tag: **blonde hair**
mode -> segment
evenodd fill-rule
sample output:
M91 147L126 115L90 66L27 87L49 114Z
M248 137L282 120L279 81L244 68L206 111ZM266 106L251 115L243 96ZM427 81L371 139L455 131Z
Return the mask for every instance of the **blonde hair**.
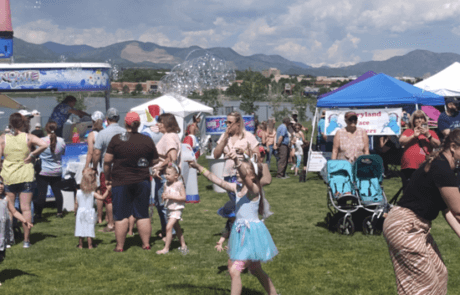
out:
M240 124L240 138L244 138L244 134L245 128L244 121L240 113L235 111L230 113L226 116L231 116L235 117L236 122L239 122Z
M448 136L445 138L443 143L442 148L428 155L425 162L426 164L423 171L427 172L431 169L431 164L434 160L439 158L442 153L450 149L450 148L452 144L456 146L456 147L460 147L460 129L454 129L454 130L450 132Z
M86 194L96 191L97 187L96 176L96 172L91 168L85 168L82 174L82 178L80 186L81 191Z
M411 116L409 122L409 128L413 129L415 127L414 120L415 122L415 117L418 117L423 116L425 120L425 122L428 122L428 117L424 111L420 110L416 110Z

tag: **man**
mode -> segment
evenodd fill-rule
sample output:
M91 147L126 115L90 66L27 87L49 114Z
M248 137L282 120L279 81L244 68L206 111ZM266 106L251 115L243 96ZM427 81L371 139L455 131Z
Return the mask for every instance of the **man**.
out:
M326 135L325 122L326 111L324 109L322 112L321 118L318 123L317 144L318 150L321 151L326 152L330 152L332 151L333 143L333 136L328 136Z
M87 116L91 116L83 111L78 110L74 109L77 102L77 99L73 96L67 96L63 101L54 108L52 113L48 121L52 121L56 122L58 129L54 132L58 137L62 137L62 133L64 124L72 113L80 117Z
M112 138L116 135L126 132L126 130L118 125L119 118L120 118L118 110L114 108L110 108L107 112L106 117L108 126L104 129L99 132L96 140L94 146L93 159L92 161L93 165L99 164L102 158L102 168L103 166L103 160L108 146ZM114 230L113 210L112 199L112 195L110 192L108 196L104 201L106 207L108 222L107 226L101 231L105 232L113 232ZM104 173L101 172L100 177L101 194L104 194L106 190L105 177ZM92 167L95 169L97 167Z
M459 103L456 99L452 97L448 97L446 100L446 111L441 114L438 119L438 129L441 133L442 137L444 138L449 135L450 131L456 128L460 128L460 114L458 111L458 103Z
M41 130L41 125L40 123L36 123L35 126L35 128L31 133L39 138L40 138L44 137L44 133L42 129Z
M289 135L287 127L291 120L287 117L283 119L283 123L277 129L276 145L278 152L279 158L277 164L278 168L277 173L277 178L284 179L289 178L286 175L286 170L288 162L289 152L290 151L289 146Z

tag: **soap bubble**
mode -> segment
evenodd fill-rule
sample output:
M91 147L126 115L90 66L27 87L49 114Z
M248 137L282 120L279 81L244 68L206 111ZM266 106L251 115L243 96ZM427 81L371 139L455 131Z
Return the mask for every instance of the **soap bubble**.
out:
M60 55L59 60L60 63L65 63L67 61L67 57L64 55Z
M194 92L200 92L204 90L208 90L223 87L228 87L231 81L235 80L236 76L234 69L225 61L208 53L204 55L190 60L186 60L182 63L175 66L168 75L164 76L160 81L159 88L162 93L168 93L177 94L183 96L187 96Z

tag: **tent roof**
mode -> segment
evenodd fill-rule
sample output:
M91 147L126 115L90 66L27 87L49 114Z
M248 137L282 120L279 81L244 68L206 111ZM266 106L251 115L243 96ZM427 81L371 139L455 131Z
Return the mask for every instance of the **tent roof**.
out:
M429 91L442 96L460 96L460 85L459 81L460 73L460 62L455 62L443 70L432 76L414 85L419 88Z
M0 107L7 108L16 109L20 109L25 107L19 103L15 100L6 95L2 94L0 94Z
M205 105L182 96L175 97L169 94L167 94L160 97L154 99L143 104L136 106L130 110L140 113L144 113L148 106L155 104L160 106L164 111L164 112L171 113L177 116L184 118L189 115L194 113L201 112L213 114L213 108L209 107Z
M327 108L338 107L360 107L408 105L420 104L425 105L444 105L444 97L423 90L407 83L384 74L378 74L346 88L340 91L326 97L318 100L317 107L323 107Z
M335 93L344 89L350 86L360 82L373 76L377 75L376 73L372 71L369 71L360 76L356 79L332 91L326 93L319 96L318 99L321 99Z

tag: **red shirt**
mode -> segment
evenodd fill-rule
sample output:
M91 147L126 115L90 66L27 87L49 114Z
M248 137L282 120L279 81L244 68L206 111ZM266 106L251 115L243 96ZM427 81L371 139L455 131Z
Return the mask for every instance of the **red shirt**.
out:
M413 140L405 146L404 152L402 156L401 163L401 169L417 169L425 160L427 155L428 155L432 152L433 148L428 139L425 135L421 134L418 138L418 140ZM411 137L414 133L414 129L406 129L401 136ZM430 135L434 138L439 140L437 135L433 130L429 130Z

